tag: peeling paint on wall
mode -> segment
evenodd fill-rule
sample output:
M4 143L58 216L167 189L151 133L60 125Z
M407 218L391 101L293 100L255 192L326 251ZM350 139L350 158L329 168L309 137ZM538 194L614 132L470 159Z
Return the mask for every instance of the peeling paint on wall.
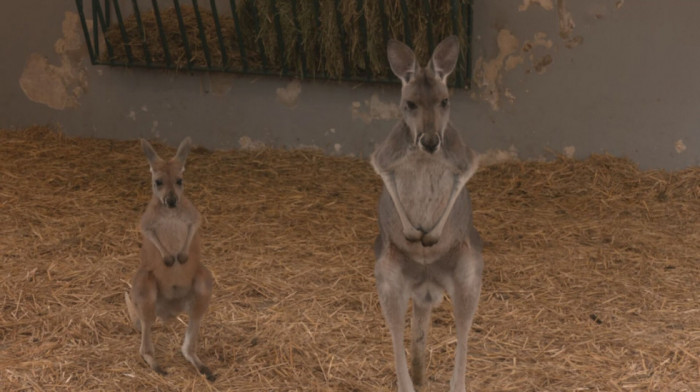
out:
M79 99L86 91L88 86L86 66L82 64L85 56L79 17L76 13L66 12L62 25L63 37L57 40L54 46L55 52L60 56L61 62L59 66L50 64L46 57L38 53L32 53L29 57L19 80L20 87L28 98L32 101L46 105L54 109L63 110L69 108L75 108L79 106Z
M484 60L482 57L477 60L476 65L475 81L480 90L481 99L489 102L493 110L499 110L500 92L500 87L502 80L507 57L518 51L519 43L518 39L507 29L501 29L498 34L497 41L499 52L497 56L490 60ZM509 64L513 67L513 62Z
M678 139L680 140L676 141L674 147L675 147L675 151L679 154L683 153L687 148L685 144L682 139Z
M150 130L151 135L156 138L160 138L160 133L158 130L159 123L156 119L152 122L152 126Z
M504 91L504 96L508 101L511 104L515 102L516 98L515 96L509 88L505 88Z
M559 33L560 37L567 40L565 46L568 48L573 48L581 44L583 40L583 37L577 36L572 37L572 34L575 27L575 23L572 16L571 12L567 9L565 4L565 0L557 0L557 11L559 19Z
M398 105L395 103L385 103L380 100L377 94L373 94L370 98L364 102L365 107L363 111L362 104L358 101L353 102L351 106L352 119L359 119L368 124L375 120L392 120L399 119L401 115Z
M568 38L575 27L575 22L574 22L572 14L566 9L565 0L557 0L557 11L559 19L559 33L562 38Z
M563 155L568 158L571 159L573 159L575 154L576 149L575 146L567 146L563 148Z
M515 68L524 62L524 58L523 57L518 55L513 55L515 56L510 56L506 59L505 64L505 71L509 71Z
M548 53L541 56L536 56L534 53L536 48L540 47L548 50L553 47L553 41L547 37L546 32L536 32L533 37L533 41L527 40L525 41L522 48L523 53L530 53L529 58L532 69L539 74L543 74L547 68L553 61L553 57ZM529 68L526 72L530 72Z
M529 7L531 5L536 4L549 11L553 9L553 1L551 0L523 0L523 4L518 7L518 10L522 12L522 11L526 11Z
M566 42L565 46L570 49L572 49L578 46L583 43L583 37L581 36L575 36Z
M261 141L252 139L248 136L243 136L239 138L239 144L241 149L244 150L259 150L265 148L265 144Z
M277 99L281 102L287 106L291 107L295 106L298 100L302 90L301 83L297 80L293 80L284 88L278 88L276 91Z
M491 149L479 154L479 163L480 167L485 167L499 163L511 161L515 161L519 160L517 150L515 146L511 145L508 150Z
M548 66L553 62L552 55L548 54L538 59L533 59L534 70L539 74L543 74Z
M559 48L552 39L548 37L547 33L542 31L534 33L533 38L524 40L522 46L518 47L520 40L507 28L500 28L496 37L498 53L494 58L487 59L482 56L475 61L474 81L478 91L472 93L472 97L489 103L493 111L499 110L503 99L511 103L515 102L516 98L512 91L503 85L505 75L529 61L529 66L524 69L526 73L544 74L555 61ZM552 14L558 21L558 35L563 41L563 46L569 49L573 49L583 44L584 38L579 35L574 35L575 22L571 12L567 9L565 0L556 0L556 14ZM523 12L529 10L531 6L536 5L549 12L555 9L553 0L523 0L522 4L518 6L518 11Z
M543 47L547 49L551 49L553 45L553 41L547 38L547 34L544 32L536 32L533 37L532 41L528 40L524 41L522 49L523 52L528 52L532 51L535 47Z

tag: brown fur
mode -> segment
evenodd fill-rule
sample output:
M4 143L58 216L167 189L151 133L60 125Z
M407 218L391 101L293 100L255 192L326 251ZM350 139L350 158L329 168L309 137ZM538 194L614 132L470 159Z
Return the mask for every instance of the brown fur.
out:
M186 138L180 145L175 157L167 161L161 159L146 140L141 140L142 148L148 159L151 169L153 184L153 196L140 220L143 242L140 253L141 263L133 278L131 291L125 295L128 312L134 327L142 333L140 353L149 366L160 374L167 374L155 360L151 334L151 328L157 316L166 321L184 312L189 314L189 322L182 347L182 352L186 359L211 381L216 380L209 368L201 362L196 353L196 346L200 324L209 304L212 292L213 278L211 273L201 262L199 227L201 219L196 207L184 196L182 180L185 160L190 148L190 139Z

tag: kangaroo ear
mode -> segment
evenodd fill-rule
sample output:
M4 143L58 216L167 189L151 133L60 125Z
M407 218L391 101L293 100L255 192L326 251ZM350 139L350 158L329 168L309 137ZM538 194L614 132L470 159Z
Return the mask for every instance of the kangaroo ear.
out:
M187 157L190 151L191 145L191 141L190 137L185 137L187 138L183 139L179 146L177 151L175 157L183 166L183 171L184 169L184 164Z
M459 52L459 39L455 34L446 38L438 44L434 51L430 62L430 66L433 70L436 76L444 82L454 69L458 60Z
M148 141L144 139L140 139L141 146L142 150L146 156L152 169L153 169L153 167L156 162L161 160L161 159Z
M387 54L389 63L392 70L395 75L400 78L403 84L404 85L408 83L416 72L416 59L414 53L411 48L399 41L392 39L388 41L387 48Z

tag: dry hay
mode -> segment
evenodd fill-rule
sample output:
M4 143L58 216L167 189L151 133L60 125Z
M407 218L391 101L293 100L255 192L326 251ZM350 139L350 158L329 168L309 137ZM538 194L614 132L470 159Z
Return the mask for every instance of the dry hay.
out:
M297 1L295 9L290 1L277 2L274 8L269 0L235 1L239 22L240 36L249 68L253 71L280 74L284 71L297 76L322 76L334 79L345 77L371 77L375 79L386 79L389 69L386 57L386 42L380 2L366 1L358 11L356 0L340 0L336 10L336 0L318 0L318 8L315 1ZM385 1L386 36L405 41L404 24L408 24L412 32L410 45L414 47L418 58L425 64L429 56L429 33L435 46L440 39L457 33L461 40L462 57L466 58L467 44L464 18L465 0L456 1L459 12L453 14L451 2L435 2L427 13L422 1L408 0L408 18L404 18L399 1ZM242 71L244 66L235 23L228 6L217 10L223 45L229 61L224 61L212 11L203 4L198 8L203 24L203 33L198 26L195 9L187 4L180 7L190 53L189 60L194 67L208 67L201 36L205 38L211 57L211 68ZM153 65L168 66L154 10L141 10L143 33L139 27L136 15L124 18L126 40L117 23L112 24L105 35L112 48L111 56L104 50L100 61L128 64L127 45L131 52L134 65L147 65L147 58L144 46L148 49ZM188 60L176 11L173 7L160 10L163 28L173 65L177 69L188 69ZM459 21L457 31L453 31L453 17ZM427 17L433 22L429 32ZM335 11L341 14L339 21Z
M156 354L171 374L161 377L147 368L138 353L139 336L127 325L123 294L138 262L137 220L150 195L148 168L136 142L68 138L42 127L18 131L0 131L0 186L1 252L0 384L3 390L73 390L386 391L396 388L390 339L381 315L374 286L372 243L377 232L375 207L381 183L364 160L328 157L313 151L193 151L188 161L187 191L207 219L203 228L206 263L216 275L215 295L201 334L200 355L220 378L210 385L179 354L184 329L183 320L155 326ZM700 281L700 167L676 172L640 171L629 161L608 156L594 156L582 162L561 158L549 163L509 162L482 169L468 185L473 195L475 222L485 241L484 288L470 339L468 374L472 391L697 391L700 387L700 318L698 306ZM447 391L455 346L451 306L448 300L436 310L428 346L428 385L424 391ZM158 145L159 150L169 156L174 150Z

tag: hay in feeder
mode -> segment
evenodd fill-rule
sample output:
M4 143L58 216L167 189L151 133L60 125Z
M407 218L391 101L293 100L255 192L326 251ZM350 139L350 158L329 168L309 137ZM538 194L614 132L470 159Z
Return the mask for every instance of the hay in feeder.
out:
M112 54L105 48L101 54L101 61L129 64L127 49L130 51L133 63L137 65L158 65L166 67L171 65L177 69L187 69L189 64L200 67L207 67L207 61L202 42L196 14L193 6L181 6L181 14L185 36L184 40L180 27L179 18L175 8L170 8L160 11L160 17L163 29L163 36L159 30L156 15L153 10L141 14L142 30L139 26L136 16L132 15L125 19L124 24L127 39L125 44L124 36L118 24L112 24L105 34L105 40L111 46ZM219 42L213 15L209 10L201 10L200 15L213 67L242 67L238 41L235 38L235 25L232 18L222 17L220 21L223 43L227 56L227 61L224 65L223 53ZM247 53L249 62L260 62L256 52ZM189 58L184 43L186 39L189 51Z
M101 62L140 65L148 65L145 47L150 55L151 66L173 67L177 69L200 68L240 71L247 65L249 72L292 75L300 77L355 78L371 78L377 80L391 79L386 54L386 42L389 37L405 41L414 48L421 64L425 64L430 56L430 45L435 45L448 35L457 34L461 41L462 58L466 58L467 47L466 20L466 0L456 2L456 13L451 2L435 2L429 7L418 1L408 1L406 16L399 1L385 1L383 11L380 2L370 1L359 3L353 0L320 0L295 2L241 1L234 2L239 21L240 38L230 9L218 9L222 40L219 39L212 11L202 4L196 9L188 5L180 6L182 25L174 7L160 10L162 25L172 64L167 63L163 42L153 10L141 10L143 34L134 13L124 19L125 32L115 23L108 28L105 38L112 48L111 55L103 49ZM210 53L211 68L207 62L202 36ZM185 48L182 29L190 50L189 58ZM203 31L197 23L197 11L202 18ZM410 41L405 34L406 26L411 31ZM127 48L132 52L132 63L128 59Z
M170 374L162 377L149 369L138 354L139 336L128 324L122 296L138 263L138 219L150 196L148 167L137 142L70 138L40 126L18 131L0 131L0 233L0 349L0 384L5 391L62 390L395 391L395 379L390 338L381 314L374 285L372 244L376 233L376 203L382 185L365 160L328 156L312 150L210 151L195 148L188 159L185 190L206 218L202 229L205 262L216 275L215 294L201 333L199 355L220 378L210 385L178 353L187 318L154 328L156 355ZM579 161L560 158L552 162L510 162L483 168L469 183L474 205L474 220L485 241L484 287L469 342L468 380L472 391L691 391L700 390L700 319L698 310L700 277L700 167L675 172L641 171L628 160L598 155ZM428 341L428 381L424 391L447 391L455 347L454 327L449 300L435 311ZM174 149L155 144L161 156L172 156Z

